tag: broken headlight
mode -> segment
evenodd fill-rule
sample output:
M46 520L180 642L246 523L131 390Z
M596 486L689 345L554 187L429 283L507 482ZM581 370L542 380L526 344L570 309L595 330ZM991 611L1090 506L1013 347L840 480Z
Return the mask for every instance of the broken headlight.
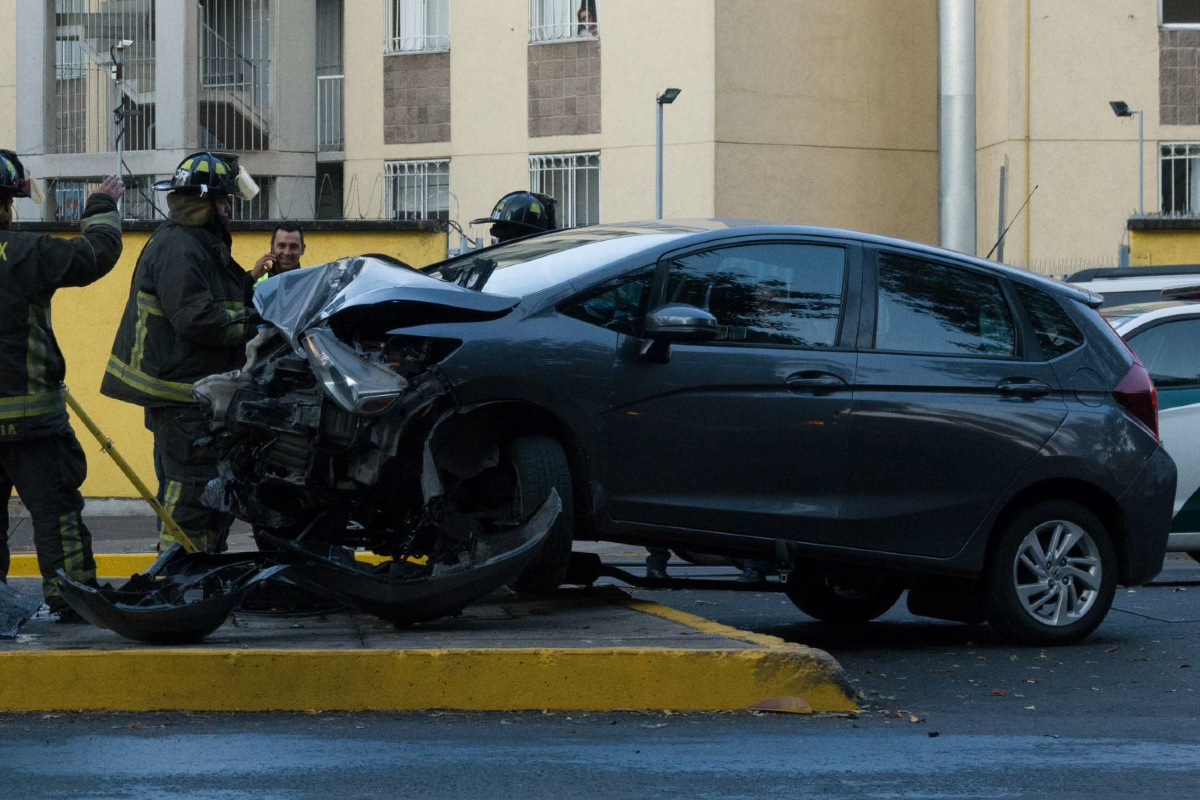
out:
M385 412L407 387L408 381L386 368L369 362L353 348L341 342L328 329L316 329L305 334L303 342L308 360L329 397L348 413L362 415L374 415Z

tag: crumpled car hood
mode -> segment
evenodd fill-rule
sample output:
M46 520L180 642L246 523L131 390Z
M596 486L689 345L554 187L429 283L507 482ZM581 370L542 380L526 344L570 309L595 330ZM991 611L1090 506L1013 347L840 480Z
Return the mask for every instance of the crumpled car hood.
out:
M295 348L304 332L351 308L392 303L416 303L444 307L476 315L479 320L493 319L505 315L519 304L520 299L470 290L380 258L359 256L293 271L270 279L259 285L255 292L254 303L260 315L279 329Z

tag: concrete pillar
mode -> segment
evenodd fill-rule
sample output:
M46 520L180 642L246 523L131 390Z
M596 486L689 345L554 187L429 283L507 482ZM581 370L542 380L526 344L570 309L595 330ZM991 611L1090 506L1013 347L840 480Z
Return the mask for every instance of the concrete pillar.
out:
M54 0L27 0L15 4L16 75L15 148L36 177L44 177L38 168L38 156L55 152L56 145L55 69L54 44ZM16 204L16 218L27 220L43 219L44 209L27 199L17 199Z
M313 166L309 174L315 174L315 157L317 137L316 102L316 0L271 0L272 52L270 149L274 151L314 153Z
M970 254L976 252L976 185L975 0L938 0L939 55L939 244L946 248Z
M156 146L158 150L175 150L191 152L198 149L199 139L197 106L199 61L199 8L196 3L177 0L155 0L156 40L155 46L156 72L155 86L156 116L155 120Z

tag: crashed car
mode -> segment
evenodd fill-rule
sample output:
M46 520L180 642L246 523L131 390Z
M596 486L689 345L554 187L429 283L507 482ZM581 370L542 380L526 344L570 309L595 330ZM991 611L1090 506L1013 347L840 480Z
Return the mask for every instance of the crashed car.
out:
M549 590L567 579L572 539L608 540L774 562L796 606L817 619L859 623L885 613L906 589L913 613L968 622L988 621L1011 639L1048 645L1075 641L1091 632L1107 614L1117 584L1144 583L1162 568L1177 470L1158 440L1154 390L1146 371L1097 313L1100 297L996 264L908 242L843 231L742 221L659 222L557 230L477 251L418 270L379 255L353 258L272 278L254 299L264 321L247 370L198 383L195 392L210 408L223 467L208 500L254 525L265 546L296 547L324 543L373 549L414 570L527 518L553 493L563 509L513 585L522 590ZM305 584L317 591L329 583L309 575Z

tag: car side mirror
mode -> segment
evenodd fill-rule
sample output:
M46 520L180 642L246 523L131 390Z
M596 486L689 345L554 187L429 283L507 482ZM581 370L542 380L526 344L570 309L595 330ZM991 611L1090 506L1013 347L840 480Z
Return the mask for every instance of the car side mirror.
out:
M650 360L661 363L669 362L669 348L672 343L702 343L710 341L717 336L718 326L716 318L709 312L692 305L678 303L661 306L649 312L645 318L644 331L648 342L642 353Z

